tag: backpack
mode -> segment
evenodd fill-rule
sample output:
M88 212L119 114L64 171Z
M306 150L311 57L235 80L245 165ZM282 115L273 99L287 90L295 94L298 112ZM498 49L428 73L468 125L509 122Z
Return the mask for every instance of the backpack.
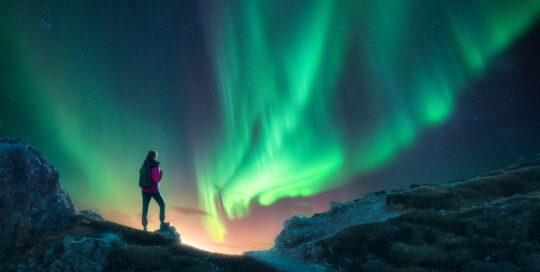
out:
M152 186L153 182L151 178L151 169L143 165L140 170L139 183L139 187L144 188L148 188Z

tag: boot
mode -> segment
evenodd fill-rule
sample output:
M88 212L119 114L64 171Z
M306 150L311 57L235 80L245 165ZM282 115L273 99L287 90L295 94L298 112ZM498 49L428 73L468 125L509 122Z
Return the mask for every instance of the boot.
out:
M169 228L170 225L169 222L166 222L162 221L160 227L160 229L165 229Z

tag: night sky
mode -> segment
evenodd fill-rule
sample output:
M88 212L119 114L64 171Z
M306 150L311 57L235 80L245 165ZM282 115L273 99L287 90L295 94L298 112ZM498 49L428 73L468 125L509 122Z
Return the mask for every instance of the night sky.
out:
M469 177L500 167L540 150L540 0L418 1L252 1L32 1L0 0L0 136L20 137L42 152L59 170L62 181L79 209L95 209L107 219L140 228L141 199L137 171L149 149L157 149L164 175L160 188L167 205L167 218L181 233L183 242L208 250L231 253L270 248L285 219L295 214L308 216L329 209L329 201L342 202L360 198L367 192L408 187L412 183L442 182ZM151 203L149 228L157 228L157 204Z

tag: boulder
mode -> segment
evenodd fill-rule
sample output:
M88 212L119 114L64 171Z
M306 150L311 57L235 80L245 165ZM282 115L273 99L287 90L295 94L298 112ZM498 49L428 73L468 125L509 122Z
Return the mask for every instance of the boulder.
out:
M159 229L153 232L160 234L164 236L171 241L180 243L181 242L180 238L180 234L177 232L175 227L173 226L168 226Z
M70 271L81 272L92 271L96 272L103 271L105 266L109 265L108 257L112 252L113 250L126 247L126 243L123 241L115 234L108 232L98 237L85 237L77 241L72 235L66 235L63 241L64 252L61 257L53 262L49 268L51 272Z
M40 152L34 149L23 141L17 138L1 138L0 143L0 185L2 189L0 193L0 225L2 229L0 233L0 259L3 259L12 247L23 248L38 241L40 236L55 231L69 220L69 216L77 212L68 192L60 185L59 174L51 163L44 159Z

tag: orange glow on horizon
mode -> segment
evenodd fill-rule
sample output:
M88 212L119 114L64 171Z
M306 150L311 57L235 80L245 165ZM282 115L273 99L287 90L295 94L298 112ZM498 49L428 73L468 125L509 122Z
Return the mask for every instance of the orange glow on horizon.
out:
M227 235L226 240L222 243L213 241L203 228L198 217L189 218L194 222L189 224L181 223L188 221L183 218L182 219L177 216L168 216L167 221L176 228L177 232L181 235L181 244L214 253L234 255L241 255L247 251L267 250L273 246L273 239L278 233L259 233L260 229L247 228L235 229L232 233ZM140 220L141 213L132 216L127 216L115 210L96 210L104 219L137 229L143 229ZM153 231L159 229L159 222L156 217L158 212L151 206L148 217L148 230ZM252 237L257 234L269 238L268 242L264 241L251 241L245 236ZM243 237L231 237L231 234L238 233L243 233Z
M267 250L273 248L275 239L283 229L283 223L294 214L308 216L328 210L330 198L327 194L312 198L293 198L281 200L270 206L252 205L250 214L242 219L232 220L224 220L228 231L222 243L215 241L202 225L203 216L214 216L203 213L185 203L174 203L180 201L184 201L188 203L197 202L184 198L170 198L166 210L166 221L175 227L180 236L182 244L206 251L215 253L235 255L240 255L247 251ZM89 208L99 213L104 219L137 229L142 229L140 204L138 199L135 205L124 208L120 207L110 208L97 208L93 205L78 205L81 210ZM159 207L155 202L151 201L148 214L148 229L151 231L159 229Z

